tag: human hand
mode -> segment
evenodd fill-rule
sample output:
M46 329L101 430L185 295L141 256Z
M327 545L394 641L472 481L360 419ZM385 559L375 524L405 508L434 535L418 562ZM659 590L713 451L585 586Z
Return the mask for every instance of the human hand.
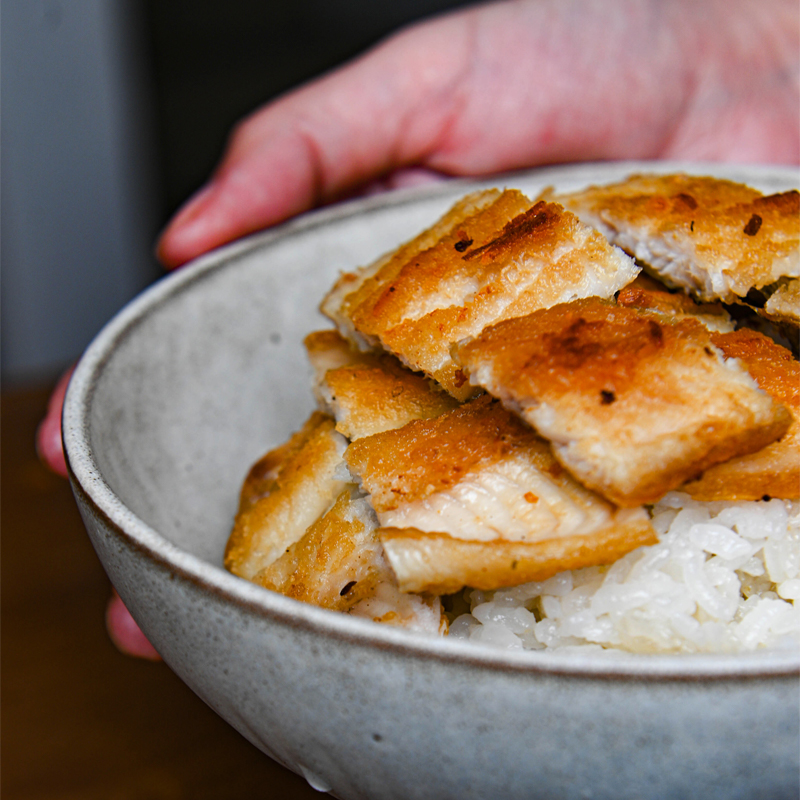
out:
M160 239L159 254L165 264L175 266L226 242L382 180L389 187L435 175L476 175L549 163L579 160L664 158L748 162L796 163L800 156L798 122L798 8L794 0L705 0L620 0L612 5L598 0L519 0L479 6L409 28L349 65L263 107L238 126L213 177L175 217Z

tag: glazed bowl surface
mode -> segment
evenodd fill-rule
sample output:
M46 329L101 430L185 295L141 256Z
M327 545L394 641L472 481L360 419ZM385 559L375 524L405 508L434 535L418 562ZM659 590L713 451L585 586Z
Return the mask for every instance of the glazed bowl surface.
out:
M339 272L371 261L432 223L457 197L481 185L518 187L533 197L546 185L567 190L618 179L636 171L688 171L726 176L774 192L798 186L795 170L675 164L609 163L557 167L370 198L319 211L216 251L154 285L109 323L86 352L73 377L64 410L64 438L75 496L99 558L130 611L169 666L208 704L266 754L338 798L509 798L797 798L800 776L800 652L762 652L736 656L584 656L504 651L463 642L431 638L308 606L260 588L224 571L221 558L248 465L303 424L314 403L301 339L309 331L327 326L316 305Z

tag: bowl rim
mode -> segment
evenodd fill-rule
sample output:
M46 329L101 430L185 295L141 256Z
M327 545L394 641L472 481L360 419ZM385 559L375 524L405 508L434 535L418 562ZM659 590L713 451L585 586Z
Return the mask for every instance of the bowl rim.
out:
M800 185L800 174L795 167L734 165L700 162L624 162L589 162L499 174L478 179L455 178L438 184L357 199L315 210L270 229L249 236L205 254L185 267L160 279L126 305L96 336L78 363L70 381L63 409L62 434L70 481L77 497L103 522L105 528L143 558L214 597L260 619L286 625L361 646L411 657L504 672L554 674L583 679L631 679L687 681L730 679L750 680L758 678L800 675L800 650L764 650L735 654L635 654L616 651L585 654L498 649L463 640L444 639L378 624L296 601L253 584L173 544L129 509L105 482L92 452L89 423L97 383L120 343L132 335L161 306L244 257L295 236L307 235L354 216L446 196L495 184L534 179L545 185L581 174L608 171L608 180L618 179L624 171L690 172L749 179L792 178Z

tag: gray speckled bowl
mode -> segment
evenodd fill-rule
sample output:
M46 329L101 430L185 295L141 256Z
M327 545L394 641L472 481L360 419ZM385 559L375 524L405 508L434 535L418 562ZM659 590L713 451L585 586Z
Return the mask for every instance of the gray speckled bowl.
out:
M243 477L251 462L302 424L312 405L301 335L324 324L315 306L339 270L369 261L429 224L472 184L457 182L421 192L388 195L325 210L215 252L152 287L116 317L88 349L71 382L64 413L64 436L76 498L98 556L128 607L169 666L207 703L265 753L339 798L503 798L705 798L797 798L800 780L800 654L763 652L746 656L627 656L611 659L497 651L462 642L430 639L304 605L249 584L221 569L222 555ZM652 165L608 164L549 169L490 180L534 193L549 183L563 189L612 180ZM785 169L701 168L775 190L798 185L796 172Z

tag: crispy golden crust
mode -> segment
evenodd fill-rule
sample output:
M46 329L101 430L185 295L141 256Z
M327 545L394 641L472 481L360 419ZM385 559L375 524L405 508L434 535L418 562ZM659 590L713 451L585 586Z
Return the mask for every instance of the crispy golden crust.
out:
M399 589L376 534L376 520L365 500L353 497L350 487L342 492L330 510L312 525L298 542L290 546L282 556L254 576L253 582L297 600L333 610L370 618L374 621L434 633L446 633L447 623L438 597L405 595Z
M241 504L225 551L225 566L233 573L249 579L275 561L285 550L302 537L307 529L330 507L345 485L336 475L341 464L346 441L335 431L333 419L315 411L301 430L293 435L288 442L264 456L251 470L242 489Z
M669 285L687 289L702 299L732 302L738 297L745 297L750 289L764 287L784 276L800 276L800 194L795 190L765 197L760 192L744 185L714 178L676 174L672 175L635 175L618 184L590 187L583 191L555 198L590 223L602 230L610 239L652 269Z
M350 281L355 288L347 295L338 285L322 307L345 333L356 340L384 346L412 370L425 372L461 401L475 394L450 358L450 347L461 338L478 333L488 324L576 297L597 294L609 296L635 277L638 270L624 254L611 248L601 235L580 223L576 217L556 204L541 202L534 205L521 193L510 189L476 213L455 223L433 245L410 256L405 252L370 269L370 278Z
M414 592L452 593L466 586L487 590L547 579L561 571L612 562L639 546L656 544L657 539L644 509L619 510L606 526L589 534L580 533L533 542L466 541L440 533L427 533L411 529L379 528L379 536L390 564L403 591Z
M278 489L278 479L285 464L291 459L295 457L306 443L309 426L317 422L309 420L301 431L296 432L288 441L268 452L252 465L241 487L238 513L247 512L262 498L272 493Z
M325 396L326 392L325 376L329 371L345 366L360 364L375 364L377 353L370 351L362 351L341 335L338 331L329 329L312 332L304 338L303 343L313 372L312 389L320 411L335 416Z
M716 463L760 449L784 434L791 420L789 412L756 387L752 379L736 361L725 362L711 340L711 333L692 318L669 320L665 317L591 298L559 306L498 324L458 350L457 358L473 380L514 409L552 443L555 456L581 482L624 508L651 502Z
M362 333L379 336L408 319L415 319L450 302L455 295L470 294L488 278L479 265L491 265L513 249L519 252L521 235L505 236L504 245L493 249L494 257L479 260L474 269L465 269L465 263L470 263L472 254L493 246L496 239L500 239L507 226L530 208L531 203L520 191L509 190L502 193L494 202L453 227L432 246L400 264L394 263L394 269L385 269L347 300L354 325Z
M339 496L331 509L312 525L299 541L290 546L282 556L254 576L253 581L267 588L298 600L334 610L344 611L374 592L377 583L390 577L375 531L376 526L354 507L350 492L347 488Z
M484 469L518 451L532 451L534 458L543 449L539 436L520 420L492 401L487 395L436 418L411 422L402 428L368 437L352 443L346 452L346 460L351 470L360 477L363 487L370 495L372 505L378 514L395 509L402 504L424 499L435 493L448 490L468 473Z
M328 372L326 379L329 401L337 420L337 429L344 435L353 440L402 426L415 419L425 419L437 416L457 406L457 401L437 387L433 388L427 378L404 368L396 361L392 362L387 358L386 362L372 367L364 366L345 367Z
M440 220L405 244L355 272L343 273L321 304L320 308L348 337L361 342L365 340L354 330L351 318L360 304L364 304L372 294L379 292L382 283L393 278L405 264L419 254L433 247L443 237L448 235L459 225L496 201L501 193L496 188L465 195Z
M699 500L756 500L766 496L787 499L800 498L800 366L789 351L762 334L744 328L736 332L712 335L712 341L727 357L740 360L760 387L790 412L792 420L787 432L777 441L752 454L730 459L705 471L700 478L685 485L682 490Z
M789 350L776 343L762 333L744 328L730 333L715 333L711 335L712 343L721 349L726 358L735 358L741 361L759 386L776 400L789 408L797 408L800 404L800 366Z
M379 363L379 353L373 350L361 350L334 329L310 332L303 340L309 362L313 371L312 386L319 410L336 418L336 414L329 401L330 395L325 377L331 370L357 365L374 366Z
M309 360L314 370L322 375L329 370L351 364L364 362L369 363L374 357L374 353L360 350L354 346L335 329L325 329L308 333L303 341Z
M314 372L315 384L319 384L329 370L356 364L374 364L377 353L370 350L361 350L340 334L337 330L327 329L312 332L305 337L303 341L309 361Z
M401 365L397 359L385 353L365 353L357 350L336 331L326 331L312 334L305 339L310 359L317 373L317 394L323 408L336 418L336 430L352 440L402 426L412 420L434 417L457 406L457 401L421 374L412 372Z

